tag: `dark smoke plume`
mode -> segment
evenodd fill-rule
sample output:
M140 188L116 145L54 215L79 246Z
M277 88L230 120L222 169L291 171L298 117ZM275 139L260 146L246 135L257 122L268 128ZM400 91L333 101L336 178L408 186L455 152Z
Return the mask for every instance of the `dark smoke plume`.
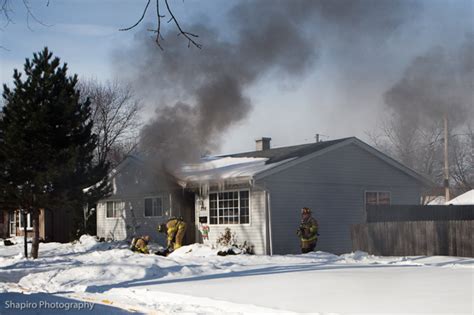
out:
M142 129L140 148L152 158L172 168L178 163L196 160L206 151L217 149L223 133L229 128L247 117L251 109L250 99L245 95L245 89L270 72L276 81L291 78L296 82L302 79L318 56L319 32L331 29L331 34L353 38L355 34L369 34L375 38L385 38L404 21L407 16L404 9L413 7L411 2L398 3L374 0L348 1L259 0L255 1L242 1L228 12L229 25L218 31L201 24L185 26L199 35L203 50L187 49L185 40L172 34L165 34L164 51L160 50L145 31L138 32L132 49L117 53L116 63L121 74L127 76L149 103L155 104L156 117Z
M466 123L472 122L474 104L474 85L474 36L468 35L465 42L461 46L445 48L437 47L432 49L424 55L418 57L409 65L400 81L395 84L385 95L386 104L398 117L404 121L404 125L414 128L425 126L435 120L441 122L444 114L448 115L452 127Z

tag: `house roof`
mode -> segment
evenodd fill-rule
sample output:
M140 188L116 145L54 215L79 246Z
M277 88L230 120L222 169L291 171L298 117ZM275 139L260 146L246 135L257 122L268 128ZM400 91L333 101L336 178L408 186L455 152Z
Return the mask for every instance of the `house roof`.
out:
M354 137L349 137L328 141L256 151L247 152L204 159L199 163L185 166L178 172L177 177L187 184L201 182L214 182L236 180L242 181L253 179L257 180L278 172L318 156L347 145L353 144L383 160L387 163L421 182L426 186L432 186L432 183L428 179L379 151L362 141Z
M225 155L225 157L230 157L239 158L244 157L263 158L267 158L266 164L270 164L304 156L322 150L338 143L339 143L352 138L343 138L334 140L315 143L306 144L291 146L270 149L258 151L254 151L235 154Z
M174 174L179 181L180 186L187 186L188 183L193 183L212 182L217 183L222 181L229 182L244 182L252 178L257 174L275 167L287 161L285 160L278 162L267 164L269 158L264 158L260 157L256 158L252 157L204 157L199 163L187 164L183 166Z
M448 205L474 205L474 189L473 189L445 203Z

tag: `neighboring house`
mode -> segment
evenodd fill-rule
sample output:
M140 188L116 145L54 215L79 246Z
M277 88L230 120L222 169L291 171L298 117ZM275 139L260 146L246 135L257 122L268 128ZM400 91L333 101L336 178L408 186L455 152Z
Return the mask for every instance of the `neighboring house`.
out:
M196 164L186 165L170 176L162 172L150 171L142 161L135 157L128 157L111 175L115 192L108 198L100 201L97 208L97 236L113 239L129 239L133 236L147 234L161 242L164 238L156 233L156 227L171 216L182 215L188 223L187 242L202 241L199 231L203 229L209 230L207 242L213 244L228 226L236 236L239 243L250 242L256 254L278 254L299 253L299 242L295 232L300 222L300 208L310 206L321 227L317 249L338 254L352 251L350 225L364 222L366 204L420 204L422 194L430 183L420 175L356 138L350 138L279 148L270 149L270 138L258 139L256 151L212 158L208 157Z
M39 232L40 240L47 241L65 242L69 241L69 236L71 223L70 218L66 213L49 211L41 208L39 218ZM26 222L27 236L29 237L33 237L33 230L31 214L28 214L25 222L23 217L18 210L11 211L3 210L0 217L0 237L6 238L16 236L24 236L24 232L25 224Z
M471 190L466 192L447 202L446 201L446 205L474 205L474 189Z

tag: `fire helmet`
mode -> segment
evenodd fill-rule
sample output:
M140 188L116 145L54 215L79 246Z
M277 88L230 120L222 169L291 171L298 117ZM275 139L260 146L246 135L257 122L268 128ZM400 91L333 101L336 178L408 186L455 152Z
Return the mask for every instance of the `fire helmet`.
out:
M301 210L301 214L311 214L311 209L307 207L303 207Z

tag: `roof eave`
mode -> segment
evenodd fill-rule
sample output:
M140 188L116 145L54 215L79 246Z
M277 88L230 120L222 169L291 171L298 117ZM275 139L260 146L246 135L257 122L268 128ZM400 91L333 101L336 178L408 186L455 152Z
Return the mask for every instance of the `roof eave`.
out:
M197 188L204 185L212 186L216 186L223 185L250 184L254 178L251 174L247 176L243 176L226 178L218 179L205 179L179 180L178 183L181 187L190 189Z

